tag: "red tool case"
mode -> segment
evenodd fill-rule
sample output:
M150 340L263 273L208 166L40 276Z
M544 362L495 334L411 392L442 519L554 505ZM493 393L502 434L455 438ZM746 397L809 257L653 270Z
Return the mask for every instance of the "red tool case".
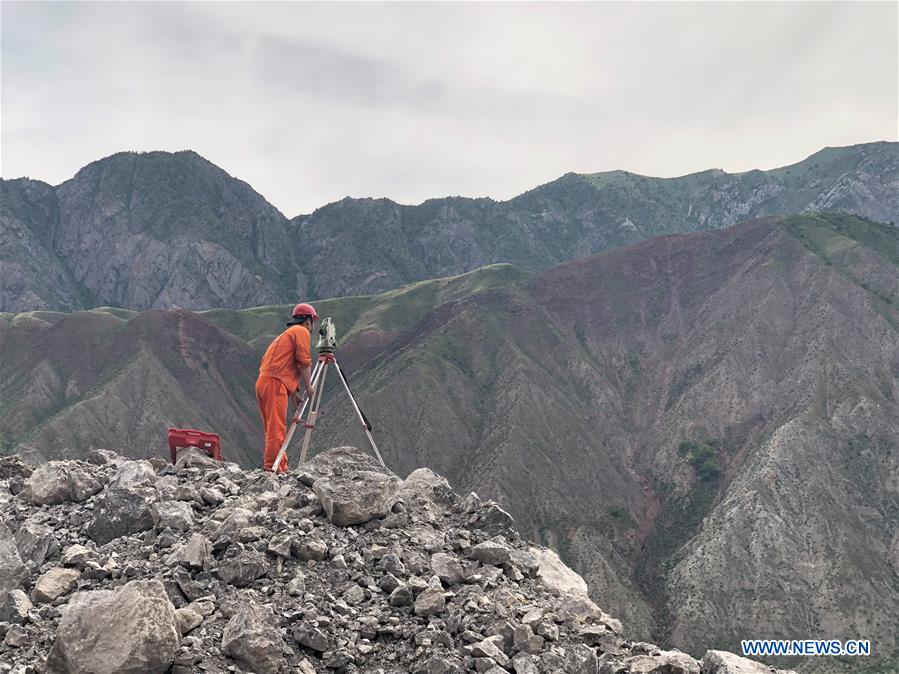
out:
M215 459L221 461L220 436L217 434L204 432L192 429L188 429L168 428L168 441L172 464L176 463L177 455L177 449L185 447L195 447L205 452Z

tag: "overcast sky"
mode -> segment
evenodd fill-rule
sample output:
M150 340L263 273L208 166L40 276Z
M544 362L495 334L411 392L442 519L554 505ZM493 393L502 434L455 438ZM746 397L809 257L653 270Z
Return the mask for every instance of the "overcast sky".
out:
M715 167L731 171L774 167L796 162L822 147L897 139L898 3L641 3L549 4L17 3L3 1L2 11L2 157L0 171L5 179L26 175L58 185L90 161L124 150L194 150L251 185L289 217L345 197L384 196L409 204L444 195L488 196L503 200L566 173L625 169L648 175L673 176Z

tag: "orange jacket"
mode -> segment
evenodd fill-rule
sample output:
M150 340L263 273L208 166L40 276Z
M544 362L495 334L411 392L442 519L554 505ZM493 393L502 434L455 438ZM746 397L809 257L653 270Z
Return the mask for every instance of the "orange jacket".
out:
M291 392L297 390L300 380L300 368L311 366L311 334L308 329L301 325L292 325L280 334L268 347L261 361L259 372L260 376L269 376L279 379L287 388Z

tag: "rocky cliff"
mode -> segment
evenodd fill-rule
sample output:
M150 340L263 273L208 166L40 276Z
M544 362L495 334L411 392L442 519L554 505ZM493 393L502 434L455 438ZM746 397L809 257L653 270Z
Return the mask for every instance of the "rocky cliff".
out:
M506 202L456 197L430 200L412 207L382 199L345 199L289 221L250 187L194 153L121 153L92 163L57 188L27 179L0 181L0 311L63 310L109 306L138 309L236 307L295 302L298 296L320 298L381 292L417 280L464 273L500 261L535 270L663 234L722 228L758 216L840 209L883 223L899 220L899 144L873 143L842 148L827 148L797 164L779 169L733 174L713 170L673 179L651 178L620 171L586 175L570 174Z
M371 458L351 448L339 448L317 456L298 473L278 476L215 461L188 449L173 466L160 461L131 461L107 451L94 451L87 462L56 461L33 470L17 459L0 460L0 672L29 673L214 672L387 672L523 674L770 674L772 669L728 653L710 650L700 662L685 654L626 639L621 623L603 612L589 597L584 582L551 552L521 539L503 508L472 493L461 499L443 478L423 468L402 479L380 469Z

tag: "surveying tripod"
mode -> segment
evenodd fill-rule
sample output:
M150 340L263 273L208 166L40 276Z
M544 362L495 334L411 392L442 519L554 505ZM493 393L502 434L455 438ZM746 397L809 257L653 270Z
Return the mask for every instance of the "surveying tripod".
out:
M272 471L277 471L282 461L286 459L287 448L298 425L302 424L305 429L305 433L300 456L300 465L305 463L312 432L314 428L320 405L329 366L333 365L336 370L372 448L381 465L386 466L371 433L371 425L360 408L348 385L347 381L336 359L332 347L320 346L318 359L311 377L311 383L314 389L307 420L302 422L302 416L310 402L310 398L305 396L303 401L292 418L284 441L272 467Z

